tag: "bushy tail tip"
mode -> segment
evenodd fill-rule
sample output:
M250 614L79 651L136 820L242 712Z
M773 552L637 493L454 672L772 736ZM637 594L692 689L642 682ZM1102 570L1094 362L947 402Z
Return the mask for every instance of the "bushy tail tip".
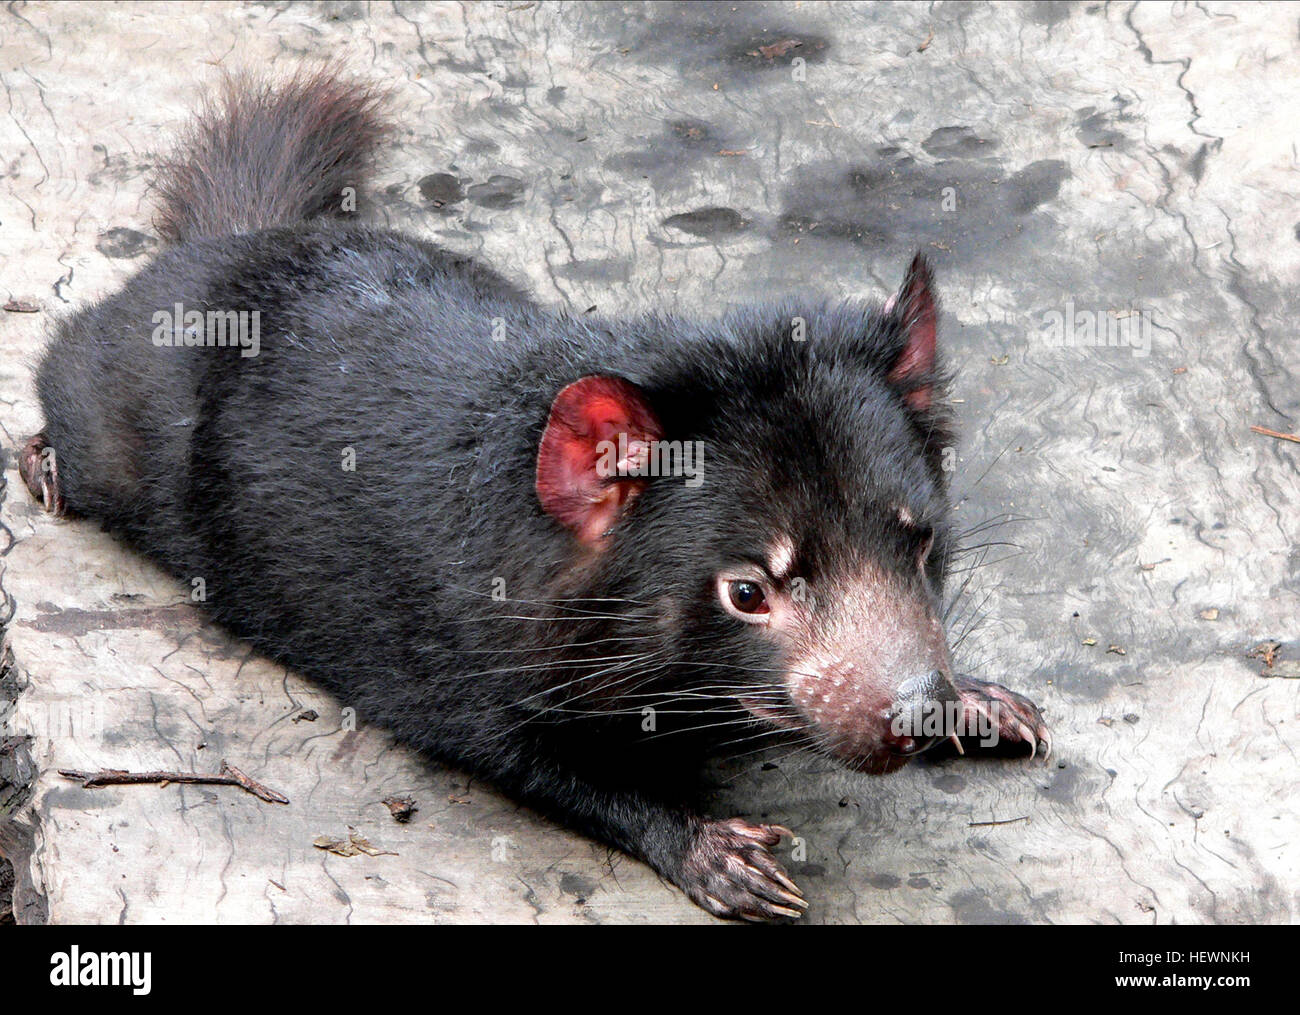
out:
M177 242L290 224L345 211L347 189L361 186L376 146L389 130L380 112L386 95L374 86L345 80L328 71L300 72L281 84L248 76L227 77L216 97L207 101L179 141L171 157L163 161L156 186L160 207L155 226L166 241Z

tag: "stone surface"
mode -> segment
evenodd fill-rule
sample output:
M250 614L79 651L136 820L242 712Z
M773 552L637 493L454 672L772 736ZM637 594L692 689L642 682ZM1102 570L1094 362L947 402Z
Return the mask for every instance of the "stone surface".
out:
M1296 115L1300 57L1295 5L600 5L12 5L0 10L0 297L17 308L0 312L0 428L8 449L40 426L29 371L50 319L113 289L156 248L148 196L149 167L220 67L282 68L321 58L391 84L401 130L383 160L369 215L482 258L550 303L580 310L673 305L713 314L727 302L809 287L840 296L883 298L916 248L934 257L944 299L943 330L964 429L954 476L972 550L952 621L962 668L1036 697L1056 730L1053 762L924 760L885 780L851 776L809 757L745 758L719 767L718 813L765 814L795 828L806 852L788 865L812 901L811 922L1291 922L1300 912L1300 821L1293 803L1300 738L1299 446L1248 429L1300 430L1300 362L1292 318L1300 269ZM344 730L339 703L204 624L179 587L87 525L39 513L10 466L0 542L9 663L0 686L0 850L16 864L18 921L709 921L640 865L546 822L455 772L426 766L375 729ZM268 805L232 788L182 786L85 789L58 776L58 767L216 770L223 758L289 796L290 806ZM1124 322L1126 345L1092 348L1052 335L1053 313L1083 328ZM312 846L351 827L388 855L339 857ZM420 810L398 825L381 800L409 793ZM1249 653L1264 641L1281 643L1271 670Z

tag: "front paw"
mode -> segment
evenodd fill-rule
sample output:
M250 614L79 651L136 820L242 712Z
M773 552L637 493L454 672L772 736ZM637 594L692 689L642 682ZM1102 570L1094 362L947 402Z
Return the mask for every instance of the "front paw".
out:
M1042 745L1045 761L1050 755L1053 746L1050 732L1037 706L1027 698L999 684L983 681L963 675L953 678L963 709L962 716L965 733L960 740L955 735L950 738L959 752L964 753L963 744L995 749L1007 745L1029 745L1031 759Z
M750 823L735 818L719 821L701 821L685 856L677 883L700 906L718 917L743 919L755 922L799 917L807 906L799 889L786 873L770 851L790 831L780 826Z

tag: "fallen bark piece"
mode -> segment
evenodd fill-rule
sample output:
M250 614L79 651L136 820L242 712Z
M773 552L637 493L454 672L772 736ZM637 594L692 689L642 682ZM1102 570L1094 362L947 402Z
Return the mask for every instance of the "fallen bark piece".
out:
M289 804L288 798L258 782L223 760L220 773L205 773L162 771L132 772L118 769L104 769L94 772L60 769L59 775L80 781L83 788L96 788L113 785L150 784L157 783L164 787L173 783L208 785L232 785L237 786L269 803Z
M389 810L394 820L400 823L405 823L409 822L414 813L418 808L414 799L409 796L391 796L381 801Z

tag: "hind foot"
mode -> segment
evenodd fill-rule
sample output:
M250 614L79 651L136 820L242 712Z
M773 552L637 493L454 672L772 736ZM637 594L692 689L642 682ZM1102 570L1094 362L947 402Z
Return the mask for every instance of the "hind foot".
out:
M45 510L57 516L65 514L65 503L59 485L57 457L54 448L47 444L44 432L31 436L20 453L18 465L21 476L32 495L43 504Z
M960 741L955 733L950 739L958 752L965 753L962 744L1005 751L1006 745L1029 746L1031 759L1042 748L1044 761L1050 756L1052 748L1051 735L1037 706L1027 698L998 684L979 680L965 675L957 675L954 680L964 711L960 717L964 722L965 733Z
M715 916L758 921L799 917L807 906L798 888L785 872L770 851L789 831L780 826L749 823L734 817L728 820L702 822L683 863L679 884L695 902Z

